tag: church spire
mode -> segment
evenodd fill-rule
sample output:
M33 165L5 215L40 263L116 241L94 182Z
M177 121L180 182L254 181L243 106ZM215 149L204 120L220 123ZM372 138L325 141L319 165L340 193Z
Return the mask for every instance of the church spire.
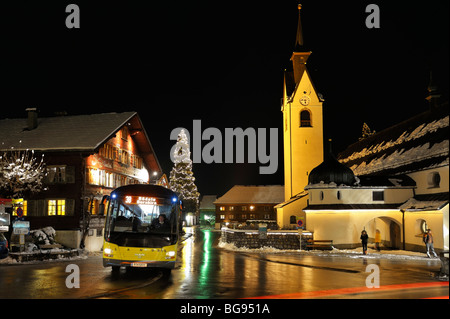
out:
M303 37L301 21L300 13L302 6L300 3L298 6L299 13L298 20L297 32L295 46L293 54L291 60L293 64L294 78L295 83L298 84L303 74L306 69L306 62L312 52L304 52L300 50L303 45Z
M303 37L301 21L301 14L300 14L302 6L301 4L298 4L298 22L296 38L294 50L295 52L299 52L301 48L303 45Z

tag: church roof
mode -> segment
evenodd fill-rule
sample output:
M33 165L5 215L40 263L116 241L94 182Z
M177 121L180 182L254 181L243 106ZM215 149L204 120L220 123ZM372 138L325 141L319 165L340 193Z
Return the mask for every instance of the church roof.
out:
M308 183L309 185L322 183L327 184L334 183L337 185L342 185L342 184L350 186L356 182L355 176L350 168L347 167L339 162L332 153L331 148L331 140L330 143L330 150L325 154L323 162L311 171L308 177Z
M449 125L448 102L439 107L429 110L377 133L353 144L337 156L338 160L353 170L355 175L372 175L376 174L387 175L393 175L412 172L434 167L441 167L449 164Z
M439 210L449 203L449 195L448 191L443 193L426 194L416 195L407 201L398 208L405 211L412 211L435 210Z

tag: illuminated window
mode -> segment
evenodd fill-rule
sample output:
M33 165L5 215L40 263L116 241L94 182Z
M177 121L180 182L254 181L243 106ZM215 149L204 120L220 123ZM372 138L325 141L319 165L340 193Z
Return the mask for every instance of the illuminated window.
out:
M225 219L225 215L220 215L220 219L223 220Z
M255 206L251 205L250 207L250 211L253 211L255 208Z
M48 204L47 209L49 217L50 216L55 216L57 215L64 216L66 212L66 205L65 200L48 200Z
M60 215L65 215L65 200L57 200L57 214Z
M129 165L129 153L124 150L123 149L121 159L121 163L128 165Z
M220 206L219 210L221 211L225 211L225 207L224 206Z
M142 158L138 157L140 156L135 155L131 155L131 162L132 166L136 168L141 169L143 168L142 162Z
M57 207L56 204L56 200L49 200L48 203L48 214L49 216L53 216L56 215L56 211Z
M91 168L90 170L89 168L88 174L89 180L89 184L98 185L99 185L99 170L97 169Z
M66 166L48 166L48 170L47 181L49 183L65 183L66 181Z
M300 114L300 126L303 127L311 127L312 125L311 118L311 114L309 110L302 110Z

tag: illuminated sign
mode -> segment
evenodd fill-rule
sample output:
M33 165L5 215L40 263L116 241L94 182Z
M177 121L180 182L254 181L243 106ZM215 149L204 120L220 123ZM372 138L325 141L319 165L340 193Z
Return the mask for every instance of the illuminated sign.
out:
M159 201L158 200L158 199L153 197L137 196L130 196L126 195L128 196L124 196L124 203L127 204L147 205L157 205Z

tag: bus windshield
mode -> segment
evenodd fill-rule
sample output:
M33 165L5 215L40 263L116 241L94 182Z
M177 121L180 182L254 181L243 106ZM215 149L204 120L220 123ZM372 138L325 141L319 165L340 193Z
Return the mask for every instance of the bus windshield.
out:
M162 198L155 198L131 196L127 196L122 200L112 200L110 203L107 221L107 227L109 232L119 233L156 234L172 234L176 232L176 205L170 199ZM137 197L136 199L131 197Z

